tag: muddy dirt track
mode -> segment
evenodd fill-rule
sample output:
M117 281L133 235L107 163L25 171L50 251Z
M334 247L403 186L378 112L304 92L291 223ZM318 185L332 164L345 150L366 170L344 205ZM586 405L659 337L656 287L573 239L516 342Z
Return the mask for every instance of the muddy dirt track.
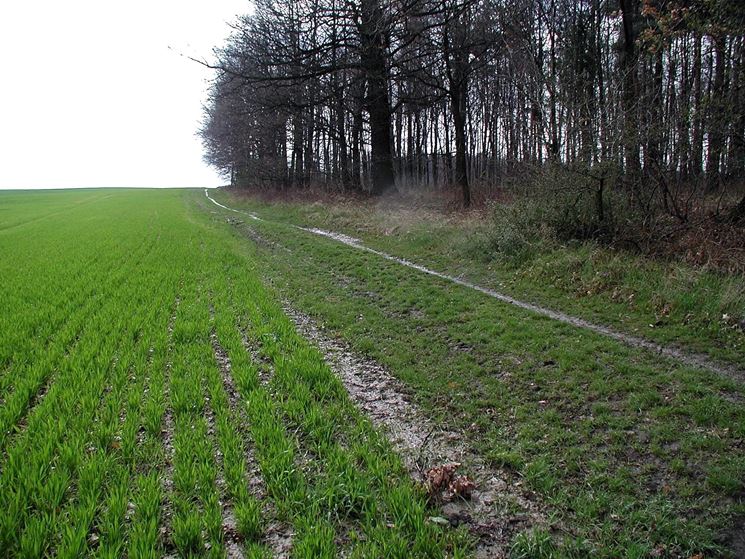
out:
M334 240L350 247L373 254L385 259L478 292L503 302L542 316L605 336L635 348L644 349L686 365L701 368L741 382L745 382L745 369L717 362L705 355L686 351L676 347L664 346L650 340L618 331L607 326L601 325L529 302L522 301L510 296L431 269L426 267L366 246L360 240L343 234L315 228L300 227L295 225L286 226ZM205 188L205 196L217 206L227 210L245 215L256 221L266 221L252 213L231 208L216 201L209 195L209 191Z

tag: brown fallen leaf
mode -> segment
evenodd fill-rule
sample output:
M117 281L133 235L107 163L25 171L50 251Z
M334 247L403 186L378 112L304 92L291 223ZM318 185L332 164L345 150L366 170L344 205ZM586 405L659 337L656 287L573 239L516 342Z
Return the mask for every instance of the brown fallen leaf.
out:
M455 462L429 468L425 473L425 483L427 490L430 495L433 495L439 492L448 486L453 479L454 473L461 465L460 463Z
M452 497L459 496L465 499L470 499L472 492L475 488L475 484L471 479L464 475L458 476L449 483L448 490Z

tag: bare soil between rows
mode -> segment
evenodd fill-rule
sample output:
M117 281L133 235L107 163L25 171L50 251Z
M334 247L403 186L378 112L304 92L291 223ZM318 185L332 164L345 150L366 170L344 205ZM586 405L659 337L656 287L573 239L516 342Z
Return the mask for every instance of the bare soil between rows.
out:
M276 512L268 496L258 463L254 453L253 442L248 434L242 429L246 466L247 464L246 481L250 491L262 504L264 517L270 520L265 527L262 542L269 548L272 557L281 559L290 557L294 533L290 525L276 520ZM243 426L248 426L248 418L242 403L241 396L232 377L232 365L228 354L220 344L214 331L210 335L215 360L219 368L231 411L234 417L239 419ZM237 522L230 503L226 500L223 504L223 527L227 541L226 550L228 559L240 559L244 556L240 544L242 540L238 534ZM244 335L244 347L254 360L255 353L248 344Z

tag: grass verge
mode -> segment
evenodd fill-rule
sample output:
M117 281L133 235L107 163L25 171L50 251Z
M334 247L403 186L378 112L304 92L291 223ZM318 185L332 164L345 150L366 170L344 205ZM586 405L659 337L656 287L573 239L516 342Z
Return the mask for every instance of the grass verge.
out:
M676 345L740 366L745 362L745 278L737 274L727 275L678 263L658 261L589 242L559 242L535 231L536 223L526 223L524 208L496 206L488 210L464 215L429 209L415 210L394 201L371 202L343 201L328 204L293 202L266 202L220 189L211 193L218 201L231 207L246 209L276 221L337 231L363 240L366 245L507 294L661 343Z

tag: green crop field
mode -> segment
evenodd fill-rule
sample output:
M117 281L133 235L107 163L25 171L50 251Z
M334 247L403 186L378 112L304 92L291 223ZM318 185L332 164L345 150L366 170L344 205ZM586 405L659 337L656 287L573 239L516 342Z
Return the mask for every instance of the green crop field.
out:
M358 411L316 350L300 337L258 279L254 264L223 225L211 223L194 205L194 191L95 191L0 194L0 404L0 443L2 450L0 481L0 548L2 557L160 557L165 555L269 557L281 538L289 539L295 557L330 557L342 553L359 557L458 556L468 548L462 534L427 521L430 515L423 492L416 487L387 442Z

